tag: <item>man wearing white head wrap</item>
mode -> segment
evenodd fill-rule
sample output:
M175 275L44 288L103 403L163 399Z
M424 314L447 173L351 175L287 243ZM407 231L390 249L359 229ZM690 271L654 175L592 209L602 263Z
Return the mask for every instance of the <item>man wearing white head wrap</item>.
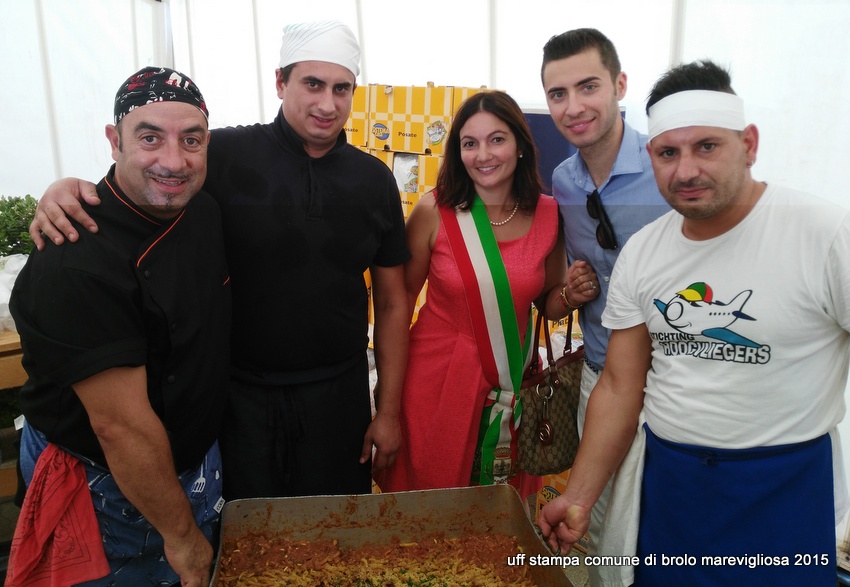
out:
M226 499L305 495L371 493L371 469L380 470L393 463L401 441L398 417L401 389L406 362L409 321L402 266L409 256L398 188L392 173L382 162L347 143L343 127L349 115L359 67L359 47L349 27L331 21L290 25L284 29L280 67L276 72L276 90L283 103L273 123L212 130L205 187L220 203L233 285L233 322L230 409L221 437ZM377 369L376 416L372 418L367 357L369 298L363 275L369 269L374 316L373 344ZM86 188L86 184L68 180L46 193L43 206ZM40 242L39 230L52 237L60 234L47 224L32 228ZM92 221L79 214L77 220L89 227Z
M356 76L359 72L360 48L349 27L337 21L322 21L288 25L284 29L281 51L280 67L276 72L278 96L283 100L282 109L283 117L304 143L305 148L311 157L321 157L334 146L350 113L352 95L356 85Z
M645 445L634 460L639 502L619 523L634 528L637 545L634 586L835 585L835 525L847 512L847 493L836 428L843 417L850 345L850 212L815 196L756 181L750 171L759 148L756 126L745 124L742 101L733 94L728 73L709 61L674 67L655 84L647 102L651 139L648 145L659 189L674 209L632 237L617 261L603 323L612 330L607 363L590 399L582 443L565 492L542 510L539 524L553 546L571 544L586 530L590 506L623 459L642 414ZM815 553L802 563L800 552Z
M676 93L665 97L648 109L649 115L649 140L667 131L690 126L708 126L740 131L746 129L743 102L738 96L725 92L705 90L690 90Z
M353 33L349 27L339 21L330 20L326 21L291 24L284 27L283 39L280 54L280 68L284 68L295 63L306 61L321 61L340 65L352 72L355 76L359 75L360 47Z

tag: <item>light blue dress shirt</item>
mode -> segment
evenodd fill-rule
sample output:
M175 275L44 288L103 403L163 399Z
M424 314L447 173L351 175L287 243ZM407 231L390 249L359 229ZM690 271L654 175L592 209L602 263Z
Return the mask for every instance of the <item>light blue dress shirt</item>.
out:
M584 337L586 360L599 372L604 365L610 333L601 323L609 282L618 254L629 238L644 226L671 209L657 188L649 155L646 150L647 136L639 133L624 123L624 134L616 160L609 178L597 188L579 152L556 167L553 173L553 195L558 203L563 222L568 259L571 265L575 260L584 260L592 266L598 277L601 295L585 305L579 313L579 324ZM586 198L594 189L598 189L602 203L611 221L618 243L618 250L601 249L596 239L597 220L592 219L587 212Z

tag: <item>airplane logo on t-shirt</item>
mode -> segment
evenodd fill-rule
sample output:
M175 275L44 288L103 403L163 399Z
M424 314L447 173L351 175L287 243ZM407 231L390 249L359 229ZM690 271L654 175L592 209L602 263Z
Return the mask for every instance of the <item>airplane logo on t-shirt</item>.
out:
M691 335L700 335L731 344L752 347L760 347L761 345L729 329L738 320L756 320L742 311L752 294L752 290L744 290L727 303L715 300L713 291L709 285L703 282L697 282L676 293L670 301L665 303L658 299L654 299L654 304L662 314L668 324L680 332Z

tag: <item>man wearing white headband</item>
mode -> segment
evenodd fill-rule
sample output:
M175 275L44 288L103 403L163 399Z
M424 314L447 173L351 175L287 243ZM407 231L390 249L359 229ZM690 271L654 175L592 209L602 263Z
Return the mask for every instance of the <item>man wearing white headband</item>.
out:
M835 527L849 509L836 427L843 417L850 345L850 212L815 196L754 180L750 173L758 150L758 131L745 119L742 101L732 93L728 72L708 61L674 67L655 84L648 100L650 152L658 187L674 210L633 236L617 260L603 322L612 331L607 364L590 399L582 443L564 494L543 509L539 524L553 546L573 544L586 530L591 506L615 470L613 493L606 520L626 531L621 554L633 556L635 586L832 585L836 584ZM637 428L642 445L629 448Z
M224 494L226 499L372 492L372 467L379 471L393 462L401 442L398 415L406 358L409 321L402 266L409 256L398 188L391 171L379 160L347 143L343 127L348 118L359 69L360 48L350 28L337 20L288 25L284 29L275 86L282 106L273 123L212 130L205 188L220 203L233 289L230 407L220 441L224 470ZM374 311L373 343L378 374L376 393L377 414L372 418L367 350L369 302L363 272L370 270ZM87 187L73 180L48 190L41 202L42 209ZM44 222L31 228L38 244L40 228L49 237L63 238L57 229ZM74 217L86 227L93 223L83 215ZM64 231L73 240L73 229Z

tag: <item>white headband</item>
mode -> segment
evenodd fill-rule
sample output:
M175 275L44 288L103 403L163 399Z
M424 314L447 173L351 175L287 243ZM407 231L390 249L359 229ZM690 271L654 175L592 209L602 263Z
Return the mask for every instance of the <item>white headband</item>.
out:
M746 127L744 113L743 100L737 95L719 91L697 90L680 92L667 96L649 108L648 133L650 140L667 131L690 126L708 126L740 131Z
M290 64L306 61L320 61L332 63L345 67L355 75L359 75L360 47L351 29L341 22L332 20L324 21L308 22L288 25L284 27L282 44L280 54L280 68L284 68Z

